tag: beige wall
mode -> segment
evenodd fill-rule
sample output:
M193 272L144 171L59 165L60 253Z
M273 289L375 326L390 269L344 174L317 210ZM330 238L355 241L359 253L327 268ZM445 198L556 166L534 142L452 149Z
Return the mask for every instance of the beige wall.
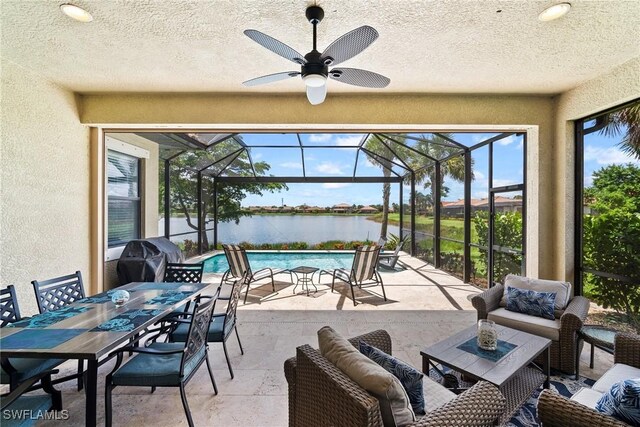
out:
M556 100L556 116L555 127L556 141L554 148L556 195L554 205L557 210L554 237L555 246L552 250L557 254L555 258L554 273L556 277L571 281L574 279L574 187L575 151L574 120L582 118L640 97L640 57L618 67L608 74L587 82L580 86L559 96Z
M34 279L44 279L81 270L88 285L90 280L89 261L89 193L89 130L79 122L75 96L71 92L43 80L34 73L2 59L1 86L0 200L0 286L16 285L21 310L25 316L38 311L30 281Z
M240 95L232 94L198 95L182 94L140 95L142 94L82 95L82 121L87 124L110 127L204 127L246 129L263 129L275 127L281 129L349 129L371 130L376 126L425 128L437 126L441 129L476 129L481 128L526 130L528 138L527 166L528 170L527 250L528 254L527 273L534 277L553 277L553 256L552 247L554 210L549 208L553 203L553 115L554 103L552 97L526 96L454 95L348 95L330 94L326 103L311 107L304 94L266 95Z

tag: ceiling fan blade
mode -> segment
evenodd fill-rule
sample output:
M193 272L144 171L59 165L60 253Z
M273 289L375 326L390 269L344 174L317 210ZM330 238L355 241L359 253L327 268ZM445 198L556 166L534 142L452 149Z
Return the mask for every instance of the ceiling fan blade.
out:
M256 30L249 29L244 31L244 34L259 44L277 54L297 64L301 65L306 63L304 56L292 48L276 39Z
M322 54L321 57L326 64L333 66L343 62L355 56L363 51L377 39L379 35L377 31L372 27L368 26L362 26L351 31L340 37L328 46ZM331 62L326 61L331 60Z
M270 83L282 80L300 75L302 73L295 71L284 72L276 73L259 77L245 81L242 85L249 86L255 86L263 84Z
M352 68L334 68L329 73L329 77L337 81L348 84L357 86L373 88L384 88L390 83L390 79L380 74L365 70Z

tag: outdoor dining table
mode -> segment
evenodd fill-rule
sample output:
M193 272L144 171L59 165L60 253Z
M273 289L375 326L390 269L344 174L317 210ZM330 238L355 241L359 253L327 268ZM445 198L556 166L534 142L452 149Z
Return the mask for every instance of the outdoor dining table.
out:
M99 361L113 350L137 335L174 310L193 300L201 294L214 294L216 285L204 283L191 284L140 282L135 282L116 288L129 291L130 300L118 308L111 300L111 291L85 298L61 309L31 317L0 329L0 357L24 358L86 359L88 364L85 375L86 411L85 421L87 426L96 426L97 385Z

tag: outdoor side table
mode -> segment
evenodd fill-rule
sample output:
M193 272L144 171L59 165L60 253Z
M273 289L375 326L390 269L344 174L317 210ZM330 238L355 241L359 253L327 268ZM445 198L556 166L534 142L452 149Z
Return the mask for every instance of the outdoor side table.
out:
M292 276L292 282L294 274L296 278L296 284L293 290L294 295L297 287L299 284L304 292L306 287L307 296L309 296L309 285L313 286L315 289L314 293L317 292L317 288L313 282L313 274L319 270L319 268L305 266L301 266L290 270L289 271Z
M576 348L579 349L579 342L581 339L585 342L591 344L590 363L590 368L594 369L594 346L610 354L614 354L614 342L617 331L600 325L585 325L577 332L577 337ZM580 356L577 349L576 351L576 378L578 377L579 369L579 360Z

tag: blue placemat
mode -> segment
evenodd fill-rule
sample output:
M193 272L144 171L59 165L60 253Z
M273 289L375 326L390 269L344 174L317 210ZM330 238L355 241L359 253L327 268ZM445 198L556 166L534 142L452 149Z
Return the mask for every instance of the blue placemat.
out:
M6 327L29 328L45 328L56 323L93 309L90 307L81 307L69 306L56 310L47 312L16 322L6 325Z
M86 329L25 329L0 339L0 347L4 349L51 349L87 331Z
M106 322L105 322L90 330L90 332L126 332L131 331L148 321L153 317L157 316L163 312L163 310L145 309L137 309L135 310L130 310L117 316Z
M149 305L171 305L177 303L190 296L195 292L187 291L183 292L177 291L172 291L170 292L166 292L162 294L144 302L144 304Z
M112 294L117 290L111 290L106 292L105 292L89 297L76 301L76 303L84 304L88 304L92 303L96 304L100 304L112 301ZM133 290L128 290L129 293L136 292Z
M473 337L457 347L457 348L480 357L491 361L496 362L518 346L516 345L505 341L499 340L497 342L497 348L495 351L485 350L480 348L477 343L477 338Z

